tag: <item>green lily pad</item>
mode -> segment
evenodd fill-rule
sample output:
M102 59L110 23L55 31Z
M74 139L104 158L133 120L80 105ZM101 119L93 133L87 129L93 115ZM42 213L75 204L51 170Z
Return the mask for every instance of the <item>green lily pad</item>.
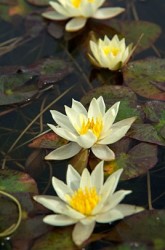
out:
M165 211L163 210L154 210L150 211L145 211L132 216L128 217L124 219L115 226L113 227L111 231L107 233L107 235L104 239L109 240L115 242L136 242L137 245L142 243L140 242L142 242L146 244L152 248L161 250L165 249L165 240L164 236L165 226Z
M164 101L165 99L165 92L160 89L159 86L160 84L165 82L165 61L164 59L154 58L148 58L146 59L140 60L129 63L127 67L124 68L123 73L124 80L125 84L131 88L135 93L143 97L151 99L160 100Z
M136 45L138 40L143 33L143 36L135 51L135 53L138 53L146 49L151 47L160 35L161 34L161 30L160 26L154 23L139 20L137 21L119 21L114 19L112 20L111 21L111 26L117 30L126 38L126 42L127 44L132 43L135 45Z
M49 0L28 0L26 1L33 5L38 6L48 6L49 4Z
M33 245L31 249L32 250L49 250L56 249L61 250L65 249L70 250L75 250L79 249L79 248L75 246L72 240L71 234L73 229L73 227L64 227L61 229L62 228L57 228L36 240Z
M27 101L32 97L38 92L37 87L35 84L31 84L34 80L32 75L28 73L23 73L18 74L2 75L0 77L0 105L7 105L15 103L19 103Z
M1 168L0 173L0 190L7 192L12 192L10 193L17 192L29 192L37 194L38 193L38 189L35 181L29 175L25 173L7 169L2 170Z

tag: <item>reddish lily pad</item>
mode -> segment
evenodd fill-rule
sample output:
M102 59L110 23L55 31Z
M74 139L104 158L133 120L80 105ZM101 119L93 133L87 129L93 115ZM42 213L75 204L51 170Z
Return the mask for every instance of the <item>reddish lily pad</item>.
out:
M140 141L147 142L155 144L164 146L165 145L165 141L163 137L160 135L158 133L156 129L153 125L149 124L133 124L130 130L129 130L127 135L132 138Z
M29 192L37 194L38 193L38 189L35 181L29 175L25 173L12 170L4 169L3 171L1 168L0 173L0 190L2 190L6 192Z
M149 58L141 60L140 60L129 63L128 66L124 68L123 72L124 80L125 84L131 88L134 92L143 97L151 99L160 100L164 101L165 99L165 92L161 90L160 91L159 84L160 84L165 82L165 61L164 59L154 58Z
M130 242L135 243L135 241L137 245L142 243L146 244L154 249L158 249L162 250L165 249L165 240L164 236L165 226L165 211L163 210L152 210L150 211L145 211L132 216L128 217L124 219L115 226L111 231L107 233L107 235L104 239L109 240L115 242Z
M115 152L116 158L112 161L108 161L104 162L104 172L106 177L122 167L124 169L123 173L121 177L121 180L126 180L134 178L145 174L147 171L155 166L157 162L157 147L158 146L147 143L140 143L136 145L130 149L131 141L131 140L122 139L121 141L111 145L111 149ZM90 168L94 169L99 160L94 157L90 157L90 162L89 160Z
M67 144L68 141L62 138L53 132L51 132L41 135L35 139L34 138L33 142L28 145L29 147L36 148L47 148L54 149L66 144Z

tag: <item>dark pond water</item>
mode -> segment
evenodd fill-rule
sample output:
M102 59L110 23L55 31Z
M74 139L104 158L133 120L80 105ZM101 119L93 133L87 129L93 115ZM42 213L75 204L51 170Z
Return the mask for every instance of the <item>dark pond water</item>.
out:
M0 1L0 107L0 163L2 169L0 173L0 189L10 191L10 179L13 186L13 181L11 177L14 173L9 171L14 170L29 174L37 182L39 193L54 194L50 181L52 175L64 180L67 166L70 160L45 162L44 157L50 150L46 149L29 147L28 144L37 136L48 129L47 123L53 123L49 110L54 109L64 113L64 105L70 106L73 98L79 101L84 97L89 98L83 102L88 105L90 96L94 96L96 88L116 85L125 86L122 72L115 73L105 70L95 69L90 63L86 55L88 50L89 34L92 29L99 38L106 32L112 37L116 32L121 35L128 34L130 40L140 36L141 30L138 25L130 29L116 29L112 19L107 22L90 20L82 31L70 34L63 31L64 23L51 23L42 19L39 15L47 8L30 5L25 1L20 1L15 5L10 5L13 1ZM165 156L164 152L165 138L163 137L162 142L146 141L151 145L155 145L157 152L156 164L152 164L152 152L147 152L142 158L143 152L139 150L136 163L136 173L138 172L137 167L144 161L148 161L147 170L153 167L148 175L146 170L134 178L120 182L118 188L133 190L133 193L124 200L125 203L134 204L148 208L151 197L153 209L165 209ZM165 54L164 45L165 40L164 21L165 1L161 0L125 0L112 1L106 1L106 5L126 7L125 13L116 18L124 26L124 21L137 21L143 29L145 24L140 21L146 21L158 25L161 29L161 33L149 26L144 29L148 37L146 48L135 54L131 60L132 61L154 57L163 59ZM10 240L2 240L1 249L32 249L34 238L33 236L24 243L18 241L15 237ZM143 248L128 245L124 248L118 248L113 242L106 239L102 239L87 245L84 249L120 249L141 249ZM155 102L154 98L150 98L150 94L146 96L140 95L137 89L137 100L136 107L143 105L148 101ZM54 64L48 67L49 69L42 74L42 65L49 58L53 58ZM25 80L21 79L19 84L13 88L13 76L25 75ZM109 231L109 225L96 226L96 233ZM106 98L107 107L111 105L120 98L115 96L111 101ZM9 168L5 183L6 187L3 187L3 172ZM149 239L147 238L143 249L149 249ZM15 40L10 41L10 44L1 44L14 38L19 38L14 45ZM163 94L165 82L163 78L160 88ZM165 131L165 116L162 116L162 127ZM133 140L132 145L136 146L140 140ZM165 249L165 242L161 243L160 249ZM156 101L163 103L163 99L156 98ZM140 243L144 240L140 238L136 240ZM22 192L16 189L13 193L17 193ZM46 248L44 249L62 249L64 248ZM164 110L164 103L159 106ZM161 225L165 231L165 223ZM0 211L2 205L2 201L0 201ZM3 80L3 74L7 80ZM77 249L73 247L69 249Z

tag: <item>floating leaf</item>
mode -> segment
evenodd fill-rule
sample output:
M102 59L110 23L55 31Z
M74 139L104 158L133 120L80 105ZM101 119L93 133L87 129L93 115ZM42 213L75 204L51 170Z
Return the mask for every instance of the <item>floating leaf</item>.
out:
M125 138L120 141L113 144L110 148L114 151L116 156L115 160L111 161L108 161L104 162L104 170L105 176L108 176L119 169L122 168L124 169L123 173L121 177L122 180L126 180L137 177L146 173L147 171L155 166L157 162L157 147L158 146L147 143L140 143L131 148L130 148L132 140L128 139ZM89 165L92 170L94 169L96 165L99 161L96 157L90 157Z
M79 248L75 246L72 240L71 234L73 229L72 227L67 227L63 228L57 228L55 229L51 232L46 234L35 241L33 246L32 246L31 250L49 250L56 249L61 250L65 249L70 250L75 250L79 249Z
M148 58L146 59L140 60L129 63L127 67L125 67L123 71L124 81L126 84L128 86L135 92L139 95L144 97L146 98L158 100L165 100L165 92L159 89L161 88L157 87L157 83L162 83L162 85L165 81L165 61L164 59L152 58Z
M27 73L18 73L20 74L1 75L0 78L0 105L7 105L15 103L19 103L27 101L36 94L37 94L38 90L37 87L34 82L35 82L35 80L31 74Z
M163 210L154 210L150 211L145 211L129 217L124 219L115 226L111 231L107 233L107 235L104 239L109 240L115 242L130 242L135 243L135 241L137 245L142 243L140 242L142 242L146 244L154 249L164 250L165 248L165 240L164 236L165 226L165 211Z
M161 28L157 24L149 22L139 20L137 21L119 21L114 19L112 20L111 21L111 26L116 29L126 38L126 41L129 45L129 43L133 43L135 45L142 34L143 34L143 36L135 52L136 53L140 52L146 49L151 47L151 46L157 39L160 36L161 32Z
M48 84L52 84L57 82L61 80L69 74L73 69L70 63L63 59L56 58L50 57L52 58L43 59L31 65L26 69L23 69L33 73L34 74L39 76L38 82L38 86L39 88L43 88Z
M127 135L132 138L137 140L146 142L153 143L159 145L165 145L165 140L159 135L158 135L157 131L154 126L153 126L149 124L133 124L130 130L129 130Z
M12 170L3 169L5 170L0 169L0 189L7 192L27 192L38 193L38 191L36 183L28 174Z
M65 139L64 139L53 132L49 132L49 133L44 134L40 136L33 140L33 142L28 145L29 147L36 148L47 148L54 149L66 144L67 144L68 141Z

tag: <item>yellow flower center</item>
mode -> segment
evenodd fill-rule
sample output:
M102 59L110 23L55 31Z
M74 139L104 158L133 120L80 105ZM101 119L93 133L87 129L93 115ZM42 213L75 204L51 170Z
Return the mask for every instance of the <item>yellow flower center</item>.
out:
M86 134L89 129L93 131L92 132L96 135L97 139L99 137L103 127L103 123L101 118L96 118L95 120L92 116L92 118L89 118L87 122L82 121L84 122L82 122L82 126L80 130L79 129L79 134L81 135Z
M85 189L80 188L76 191L74 193L72 196L68 196L68 201L71 207L81 213L85 215L91 215L91 214L93 210L96 206L100 200L100 196L98 195L95 187L90 188L86 187Z
M83 0L71 0L72 5L76 8L78 8ZM89 3L92 3L96 0L88 0Z
M114 55L112 56L117 56L120 51L120 49L118 48L106 46L103 48L104 53L107 55L111 53Z

